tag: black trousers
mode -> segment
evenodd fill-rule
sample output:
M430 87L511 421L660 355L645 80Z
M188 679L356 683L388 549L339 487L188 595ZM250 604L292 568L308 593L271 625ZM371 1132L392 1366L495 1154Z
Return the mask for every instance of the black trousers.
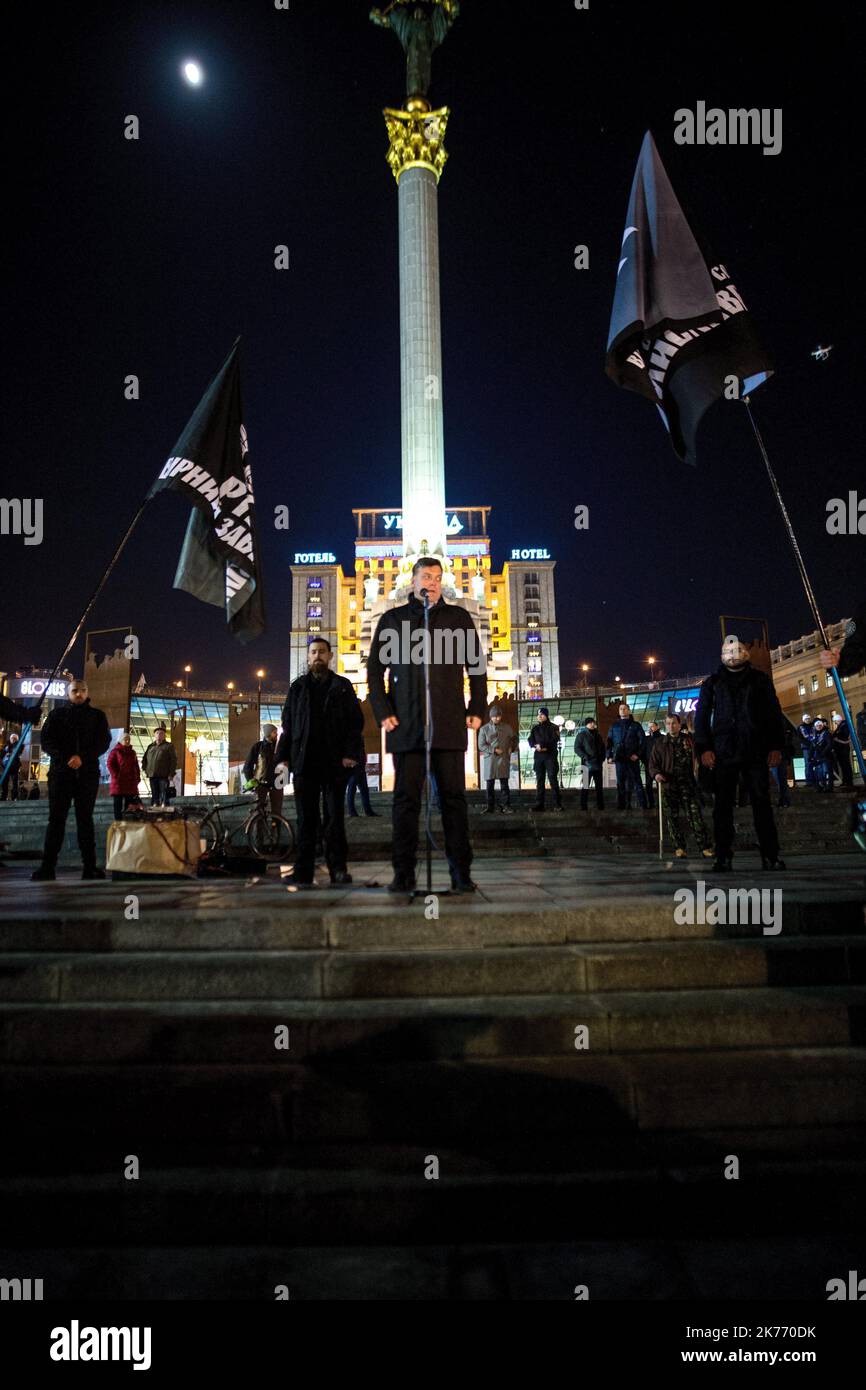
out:
M295 803L298 826L298 846L294 870L295 879L312 882L314 875L317 839L320 823L326 865L331 876L346 870L348 853L344 820L344 800L348 771L311 766L293 777ZM323 798L324 802L323 814L321 804Z
M647 805L646 797L642 780L643 764L639 758L633 761L629 759L615 761L615 769L617 784L618 809L630 809L632 792L634 794L640 807L646 809Z
M537 803L543 806L545 799L545 776L548 780L557 806L561 805L561 794L558 779L558 756L555 752L550 754L537 752L534 756L534 768L536 776L536 787Z
M756 835L762 856L775 861L779 855L779 842L770 797L769 768L765 762L751 765L721 764L717 762L714 769L715 791L713 818L716 854L718 858L730 858L733 852L734 836L734 809L741 774L746 785L751 803Z
M594 768L584 765L582 769L582 783L580 795L580 806L582 810L587 810L590 784L595 784L596 805L598 809L603 809L604 804L603 795L603 771L601 767Z
M152 805L156 806L167 804L167 790L170 778L152 777L150 780Z
M113 795L114 820L118 820L122 819L123 812L131 803L138 802L139 798L137 793L135 794L117 794Z
M431 771L435 779L441 808L446 856L452 877L468 879L472 856L469 834L465 784L464 750L432 749L431 754ZM419 836L419 816L425 777L425 752L421 750L394 754L395 782L393 801L393 827L392 860L395 873L409 877L414 876Z
M19 800L19 788L20 762L16 759L16 765L9 773L2 785L2 791L0 791L0 801L5 801L9 798L14 801Z
M852 788L853 784L852 752L849 744L834 743L834 752L841 776L843 787Z
M495 806L495 788L497 779L493 778L487 778L486 783L487 806L492 810ZM499 778L500 789L502 796L502 804L505 806L510 806L510 794L508 776Z
M365 768L359 764L355 768L351 769L346 790L346 808L349 815L357 814L355 810L355 798L356 790L360 792L362 806L365 813L369 815L372 811L369 790Z
M59 773L48 772L49 816L43 851L43 866L54 870L63 844L67 819L70 806L74 805L78 843L84 869L93 869L96 865L96 851L93 812L99 784L99 768L92 770L80 768L77 772L65 769Z

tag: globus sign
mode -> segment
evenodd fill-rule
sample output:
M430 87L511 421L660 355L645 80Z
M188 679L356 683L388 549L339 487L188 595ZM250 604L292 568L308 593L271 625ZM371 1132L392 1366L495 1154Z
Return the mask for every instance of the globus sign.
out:
M20 680L9 682L9 693L12 698L40 697L45 693L48 698L65 699L67 695L69 681L62 679L58 679L48 682L47 678L25 678Z

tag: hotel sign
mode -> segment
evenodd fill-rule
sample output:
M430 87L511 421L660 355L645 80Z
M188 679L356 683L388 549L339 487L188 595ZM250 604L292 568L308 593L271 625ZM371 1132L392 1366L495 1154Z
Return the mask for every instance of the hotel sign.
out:
M552 558L547 548L512 548L510 560L515 561L527 560L532 561L549 560Z
M294 563L297 565L328 565L336 563L336 556L331 552L306 552L302 553L296 552L294 555Z
M386 531L402 530L403 519L401 514L391 514L383 513L382 522ZM458 513L446 514L446 530L448 535L454 535L465 529Z

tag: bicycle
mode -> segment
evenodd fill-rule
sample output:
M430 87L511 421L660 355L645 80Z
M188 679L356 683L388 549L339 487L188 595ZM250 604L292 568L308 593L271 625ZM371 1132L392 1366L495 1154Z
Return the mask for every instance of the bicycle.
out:
M213 804L211 809L201 822L200 833L205 842L207 854L211 856L228 851L236 836L243 834L250 850L256 857L272 863L287 862L295 849L295 833L291 822L282 816L273 814L266 805L266 784L259 783L255 794L258 800L256 805L250 807L243 824L227 825L223 820L223 813L249 805L246 800L240 800L221 806L211 797Z

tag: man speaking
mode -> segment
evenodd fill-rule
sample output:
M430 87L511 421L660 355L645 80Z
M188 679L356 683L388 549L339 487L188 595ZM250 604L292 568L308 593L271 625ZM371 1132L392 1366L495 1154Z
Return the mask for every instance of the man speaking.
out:
M386 749L394 756L395 774L392 857L395 876L388 890L397 894L414 889L421 798L425 777L425 664L429 665L432 731L431 768L440 799L446 853L454 892L472 892L475 886L470 877L472 852L469 840L464 766L468 729L478 730L486 713L486 661L478 634L470 615L459 606L446 604L441 594L442 564L433 557L419 557L412 570L412 593L407 602L388 611L380 619L373 638L367 666L370 701L379 726L386 731ZM424 648L424 594L429 602L429 652ZM468 675L470 698L467 710L464 692L464 667ZM390 674L386 691L385 671Z

